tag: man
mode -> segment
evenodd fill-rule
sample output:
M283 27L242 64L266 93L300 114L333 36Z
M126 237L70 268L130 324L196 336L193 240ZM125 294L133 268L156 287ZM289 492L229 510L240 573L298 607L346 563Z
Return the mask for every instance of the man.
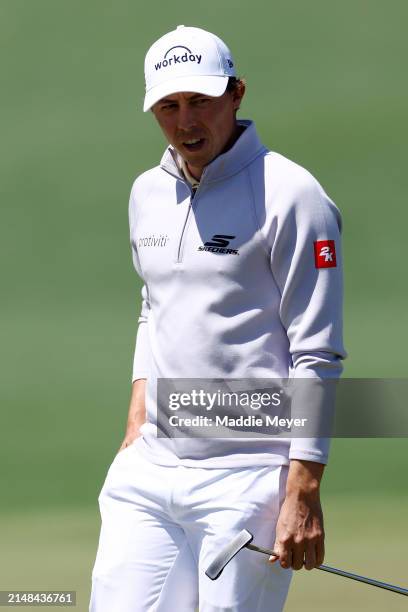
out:
M141 175L133 184L129 208L132 254L136 270L145 283L135 351L132 393L125 439L109 471L99 499L103 525L94 569L91 612L194 611L198 605L201 612L283 610L293 569L311 569L323 563L324 536L319 487L328 452L327 438L253 438L169 437L159 436L161 412L157 390L158 379L337 378L346 355L342 341L342 279L339 211L308 171L261 145L252 121L238 121L236 115L245 92L245 83L237 77L231 52L218 37L201 29L181 26L154 42L145 59L146 92L144 111L151 109L169 144L159 166ZM203 572L215 554L244 527L250 530L259 544L272 547L277 555L270 559L245 549L231 561L217 581L212 582Z

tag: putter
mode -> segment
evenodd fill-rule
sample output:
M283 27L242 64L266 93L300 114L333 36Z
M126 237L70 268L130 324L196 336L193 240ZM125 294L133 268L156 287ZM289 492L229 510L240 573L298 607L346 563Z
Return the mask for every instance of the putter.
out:
M251 550L268 555L277 555L273 551L256 545L251 543L253 539L253 535L248 531L244 529L239 532L236 537L220 551L208 567L205 573L212 580L216 580L220 575L225 567L239 551L245 547ZM326 565L321 565L315 568L324 571L384 589L403 595L408 596L408 589L398 586L393 585L328 566Z

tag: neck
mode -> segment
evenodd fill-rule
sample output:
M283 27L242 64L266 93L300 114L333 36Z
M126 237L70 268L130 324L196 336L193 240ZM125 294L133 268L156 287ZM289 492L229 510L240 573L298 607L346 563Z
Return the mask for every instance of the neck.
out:
M204 167L194 167L187 163L189 162L185 162L189 173L192 177L199 181L201 178L202 174L204 170Z

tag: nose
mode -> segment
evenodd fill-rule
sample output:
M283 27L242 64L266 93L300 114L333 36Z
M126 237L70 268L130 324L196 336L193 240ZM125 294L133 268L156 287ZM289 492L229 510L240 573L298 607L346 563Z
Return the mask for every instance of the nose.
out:
M185 131L191 130L194 126L195 128L196 122L195 111L191 104L189 104L185 101L179 104L178 121L178 129Z

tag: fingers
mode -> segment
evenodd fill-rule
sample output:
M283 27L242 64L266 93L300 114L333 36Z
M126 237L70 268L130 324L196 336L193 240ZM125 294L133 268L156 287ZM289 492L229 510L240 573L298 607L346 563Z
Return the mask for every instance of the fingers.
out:
M280 563L283 568L290 568L292 565L292 549L287 547L284 547L281 551L279 558Z
M273 549L278 554L269 556L269 561L273 563L279 560L281 566L286 569L291 568L297 571L305 567L306 570L311 570L322 564L324 559L324 542L319 539L318 541L314 540L307 542L294 543L293 541L285 543L275 543Z
M317 548L314 542L312 542L307 545L304 557L304 566L306 570L311 570L316 567L317 553Z
M273 549L277 554L269 556L269 562L273 563L279 560L280 564L283 568L287 568L291 567L292 563L292 550L291 546L283 542L275 542Z
M316 549L316 567L317 567L323 564L324 560L325 553L324 540L320 539L317 544Z
M293 547L292 552L292 562L291 566L294 570L298 570L302 569L304 562L304 549L302 545L298 544Z
M301 570L304 564L305 552L304 548L303 543L296 543L292 540L284 543L280 550L281 550L279 558L281 566L286 569L287 568L291 568L295 570Z

